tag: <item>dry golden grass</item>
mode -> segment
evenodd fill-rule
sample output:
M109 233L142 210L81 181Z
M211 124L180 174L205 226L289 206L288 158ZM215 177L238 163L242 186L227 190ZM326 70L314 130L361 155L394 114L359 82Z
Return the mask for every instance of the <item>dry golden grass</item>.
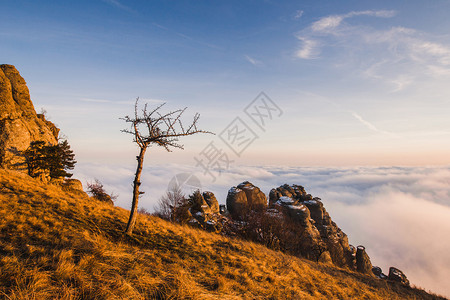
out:
M0 298L9 299L439 299L426 292L379 280L343 269L315 263L270 250L262 246L247 242L225 238L217 235L170 223L157 218L140 215L132 238L123 235L129 211L61 190L57 186L45 185L22 174L0 169Z

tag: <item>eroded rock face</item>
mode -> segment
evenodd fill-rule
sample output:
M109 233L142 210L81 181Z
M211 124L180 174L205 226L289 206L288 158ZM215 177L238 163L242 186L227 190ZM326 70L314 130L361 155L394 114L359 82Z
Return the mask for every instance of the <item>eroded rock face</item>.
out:
M408 286L410 285L409 281L404 273L400 270L394 267L390 267L389 270L389 272L388 279L394 281L398 282L404 285Z
M44 116L36 114L34 107L30 99L30 95L26 83L14 66L10 65L0 65L0 167L25 171L26 169L24 157L20 153L26 150L32 141L43 141L50 145L56 145L59 131L54 124L46 120Z
M409 286L410 284L409 280L408 280L406 275L400 270L394 267L390 267L389 270L389 274L388 276L383 273L381 268L377 266L373 266L375 267L372 267L372 272L377 278L385 280L389 280L397 282L406 286Z
M192 225L214 232L218 232L222 229L222 225L224 217L220 215L219 210L219 204L215 196L212 192L207 191L202 193L200 191L196 191L189 198L189 206L188 210L189 214L189 220L186 221Z
M218 214L219 212L219 204L215 196L212 192L207 191L202 194L205 201L208 205L212 213Z
M359 245L357 248L356 255L356 267L357 271L363 273L372 274L372 265L370 259L365 250L364 246Z
M383 273L381 268L377 266L373 266L372 268L372 272L377 278L382 279L387 279L387 276Z
M247 213L249 210L253 210L258 211L263 210L267 208L267 199L264 193L260 189L249 182L245 181L236 187L232 187L228 192L226 201L228 210L233 217L236 218L243 214Z
M232 187L228 192L226 201L227 209L234 218L236 218L243 214L248 210L247 203L247 199L246 195L244 191L236 187Z
M346 266L352 269L356 268L354 256L346 235L332 220L322 203L320 198L314 198L309 194L307 194L304 188L299 185L285 185L272 189L269 194L270 207L276 208L283 211L296 223L297 223L305 229L305 234L301 238L307 242L312 244L311 249L312 253L305 255L309 258L314 258L317 254L317 249L319 249L319 253L323 253L327 252L326 257L329 256L334 264L342 267ZM371 274L371 264L370 269L362 271ZM323 261L327 259L319 257Z

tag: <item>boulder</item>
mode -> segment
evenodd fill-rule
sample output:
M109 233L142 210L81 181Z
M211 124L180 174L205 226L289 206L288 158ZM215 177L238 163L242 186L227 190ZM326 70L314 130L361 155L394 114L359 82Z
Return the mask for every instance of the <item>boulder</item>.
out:
M186 211L189 213L184 216L184 222L197 227L205 229L212 232L219 232L222 230L224 219L227 219L221 215L219 211L219 205L215 195L211 192L206 191L202 193L198 190L189 196L189 201L186 202Z
M304 187L299 185L291 185L285 184L277 188L272 189L269 194L269 205L271 205L278 201L279 198L283 196L288 197L296 201L300 200L304 198L306 194Z
M259 188L255 186L251 183L247 181L246 181L236 186L240 189L243 190L247 198L247 203L248 207L252 210L262 210L266 208L267 208L267 200L266 196Z
M247 213L248 209L247 201L247 197L244 191L236 187L232 187L228 192L226 200L227 209L233 218L237 218L242 215L246 213Z
M309 209L304 205L303 204L295 205L286 205L286 202L280 202L283 204L278 204L283 207L286 214L295 222L303 226L303 227L307 227L311 222L311 218Z
M203 197L203 196L198 189L189 197L190 207L191 205L190 210L192 214L194 214L198 212L202 212L200 213L205 214L211 213L211 209L210 207Z
M409 281L404 273L400 270L394 267L390 267L389 272L388 279L393 281L398 282L404 285L408 286L410 285Z
M324 215L326 212L323 206L322 202L316 199L312 199L305 201L301 204L306 206L310 212L311 218L316 222L314 223L318 226L323 224L323 219Z
M219 204L214 194L211 192L205 191L207 192L203 192L203 197L206 202L208 205L211 211L211 213L219 213Z
M357 245L356 258L356 268L358 272L369 274L372 274L372 265L370 259L365 250L365 246L360 245L358 247Z
M0 65L0 167L18 170L26 172L27 170L24 158L22 152L28 148L33 141L43 141L49 145L56 145L59 131L54 124L45 119L44 115L37 115L30 98L30 94L25 81L13 65Z
M267 199L264 193L260 189L249 182L245 181L240 184L236 187L232 187L228 192L226 203L227 203L227 209L235 219L251 210L261 211L267 208Z
M382 279L387 279L387 276L383 273L381 268L377 266L373 266L372 268L372 272L377 278Z

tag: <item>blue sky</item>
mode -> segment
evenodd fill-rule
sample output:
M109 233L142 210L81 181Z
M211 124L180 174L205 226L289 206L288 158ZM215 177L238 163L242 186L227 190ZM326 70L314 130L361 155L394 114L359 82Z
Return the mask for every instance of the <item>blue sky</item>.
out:
M168 109L189 106L186 117L198 111L202 116L200 122L203 128L219 133L238 115L247 123L243 109L263 90L283 111L282 116L273 120L264 131L254 129L259 138L239 157L235 157L239 163L300 165L416 165L449 164L450 136L450 90L447 86L450 75L450 1L273 1L135 1L113 0L83 1L7 1L1 0L2 16L0 23L0 51L1 63L15 64L27 82L37 110L44 108L53 121L59 125L82 161L133 161L135 149L129 137L119 132L126 125L117 118L132 113L132 104L136 96L153 105L166 100ZM185 140L186 150L168 155L161 148L151 154L156 161L187 162L212 140L229 152L216 136L196 136Z

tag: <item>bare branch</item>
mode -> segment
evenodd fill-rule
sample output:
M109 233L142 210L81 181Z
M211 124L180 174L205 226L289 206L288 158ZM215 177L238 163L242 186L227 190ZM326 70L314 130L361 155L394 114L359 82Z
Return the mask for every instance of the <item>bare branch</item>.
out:
M126 123L131 123L131 129L122 130L122 132L134 135L134 140L141 148L150 146L152 144L164 147L167 151L171 151L170 148L178 148L183 149L183 145L177 143L180 136L187 136L199 133L212 133L212 132L201 130L196 127L200 116L197 112L192 121L186 128L183 124L181 117L187 108L180 109L166 113L161 113L160 110L165 103L159 105L149 112L147 104L145 104L140 115L138 106L139 98L137 98L135 104L135 115L133 119L128 116L122 118Z

